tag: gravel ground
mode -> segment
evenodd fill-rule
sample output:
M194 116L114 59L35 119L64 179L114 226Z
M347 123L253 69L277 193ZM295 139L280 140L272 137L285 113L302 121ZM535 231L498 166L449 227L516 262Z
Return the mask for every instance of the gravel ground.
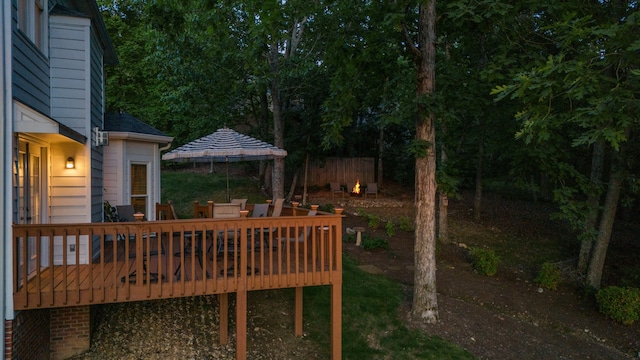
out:
M229 312L229 341L227 345L220 345L218 340L219 324L219 312L217 296L201 296L173 299L104 305L99 308L90 350L84 354L71 358L75 360L112 359L235 359L235 296L231 294ZM306 336L295 337L293 327L293 293L286 290L251 292L249 296L247 335L247 359L320 359L322 353L317 344L308 340Z

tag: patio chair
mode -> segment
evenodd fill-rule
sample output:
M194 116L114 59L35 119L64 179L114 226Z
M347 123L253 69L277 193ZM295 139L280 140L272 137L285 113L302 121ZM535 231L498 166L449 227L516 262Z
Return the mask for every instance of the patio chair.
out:
M254 207L252 214L252 217L266 217L268 213L269 208L269 204L265 203L263 204L255 204Z
M177 215L173 206L173 203L170 199L166 204L156 203L155 206L156 215L155 220L174 220L178 219Z
M194 201L194 218L211 218L213 215L213 201L208 201L206 205L200 205L198 201Z
M332 197L333 198L336 193L340 193L344 199L344 187L339 184L341 183L337 182L330 182Z
M306 230L307 231L301 232L300 231L300 235L297 237L298 238L289 236L290 237L285 237L281 238L281 242L285 243L285 242L289 241L290 242L304 242L306 238L310 240L312 227L307 225ZM310 210L307 215L308 216L314 216L318 213L317 212L316 210ZM289 229L292 230L294 229Z
M135 212L133 205L116 205L116 209L118 221L123 222L135 222L136 220L134 216Z
M124 222L135 222L136 220L134 216L135 212L133 205L117 205L116 209L119 221ZM147 251L144 249L142 256L143 278L143 282L157 282L159 278L159 274L154 272L148 272L147 263ZM146 244L152 245L148 238L158 236L154 233L149 234L143 233L142 239L134 239L136 235L129 234L129 238L137 241L142 241ZM123 283L127 281L134 283L136 282L136 270L134 269L128 276L124 276L120 279ZM165 253L162 242L160 242L160 249L152 250L149 251L149 256L155 256L162 255ZM135 252L129 254L129 259L135 259L139 258ZM126 234L118 234L118 240L125 240ZM163 274L161 278L165 278Z
M366 187L366 189L364 193L365 198L366 198L368 194L375 194L376 198L377 198L378 194L378 190L377 183L368 183Z
M283 206L284 200L284 198L279 198L275 200L274 205L273 211L271 215L273 217L279 217L281 214Z
M245 210L248 199L244 198L246 199L231 199L230 203L237 203L241 205L241 210Z

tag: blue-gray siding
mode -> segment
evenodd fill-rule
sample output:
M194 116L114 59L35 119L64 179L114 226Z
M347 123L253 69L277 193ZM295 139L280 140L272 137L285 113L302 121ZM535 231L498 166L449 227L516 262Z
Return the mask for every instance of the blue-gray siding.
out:
M48 116L50 115L50 87L49 64L48 60L24 34L17 28L17 5L16 1L12 1L12 47L13 57L12 62L13 82L12 86L13 96L21 102L38 111Z

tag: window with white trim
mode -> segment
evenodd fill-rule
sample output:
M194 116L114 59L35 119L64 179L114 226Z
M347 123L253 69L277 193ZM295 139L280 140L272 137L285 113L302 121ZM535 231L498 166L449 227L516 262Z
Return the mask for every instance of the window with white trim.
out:
M46 14L45 12L47 0L18 0L18 29L22 31L41 51L45 52L46 26Z
M131 174L131 202L136 212L146 213L148 202L148 179L147 164L136 163L132 163L130 168Z

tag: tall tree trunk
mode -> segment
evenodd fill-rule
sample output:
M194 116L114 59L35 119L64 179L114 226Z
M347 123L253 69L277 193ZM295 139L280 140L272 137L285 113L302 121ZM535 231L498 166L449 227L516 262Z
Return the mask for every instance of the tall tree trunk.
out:
M596 239L592 253L587 276L587 285L596 289L600 287L606 254L612 231L619 200L624 168L622 164L623 159L622 154L618 151L612 160L610 177L603 210Z
M304 180L303 190L302 205L306 205L307 203L307 187L308 179L309 159L310 157L309 150L307 150L306 155L305 161ZM307 140L307 144L308 146L310 141L308 135Z
M448 195L445 193L439 192L438 209L438 224L437 228L438 234L438 240L443 244L449 244L448 229Z
M599 212L599 205L601 192L600 191L604 162L604 141L599 140L594 143L592 158L592 165L590 177L590 183L593 187L590 192L587 201L589 214L586 219L580 249L577 269L579 273L586 274L593 247L596 230L596 225Z
M280 92L278 55L278 47L274 44L271 48L269 58L272 75L271 86L271 92L273 113L274 131L274 145L279 148L284 149L284 136L283 125L284 121L282 112L283 106ZM275 158L274 163L272 177L272 195L273 199L284 198L284 181L285 163L283 158Z
M475 189L474 202L473 210L474 220L479 221L481 217L482 207L483 180L483 171L484 149L484 134L482 124L482 120L480 120L480 125L481 135L478 142L478 155L476 173Z
M436 183L435 179L436 167L435 136L435 114L431 111L419 106L418 120L416 126L416 141L428 143L427 156L416 158L415 196L416 208L415 253L414 257L415 267L412 313L413 318L429 323L435 323L438 319L438 313L436 283L436 270L435 247L436 243L435 220L436 216L435 211ZM426 0L419 10L419 24L418 35L419 53L417 57L417 96L420 98L433 94L435 87L435 23L436 17L435 0Z
M438 206L437 219L438 223L437 230L437 240L443 244L449 244L448 229L448 194L438 187ZM443 141L441 148L441 159L440 163L442 168L446 169L447 156L446 145ZM447 130L446 123L443 122L442 129L442 136L444 137Z
M378 162L377 177L376 181L377 181L379 187L382 186L383 180L383 163L382 158L383 160L384 144L384 126L381 125L379 132L378 157Z

